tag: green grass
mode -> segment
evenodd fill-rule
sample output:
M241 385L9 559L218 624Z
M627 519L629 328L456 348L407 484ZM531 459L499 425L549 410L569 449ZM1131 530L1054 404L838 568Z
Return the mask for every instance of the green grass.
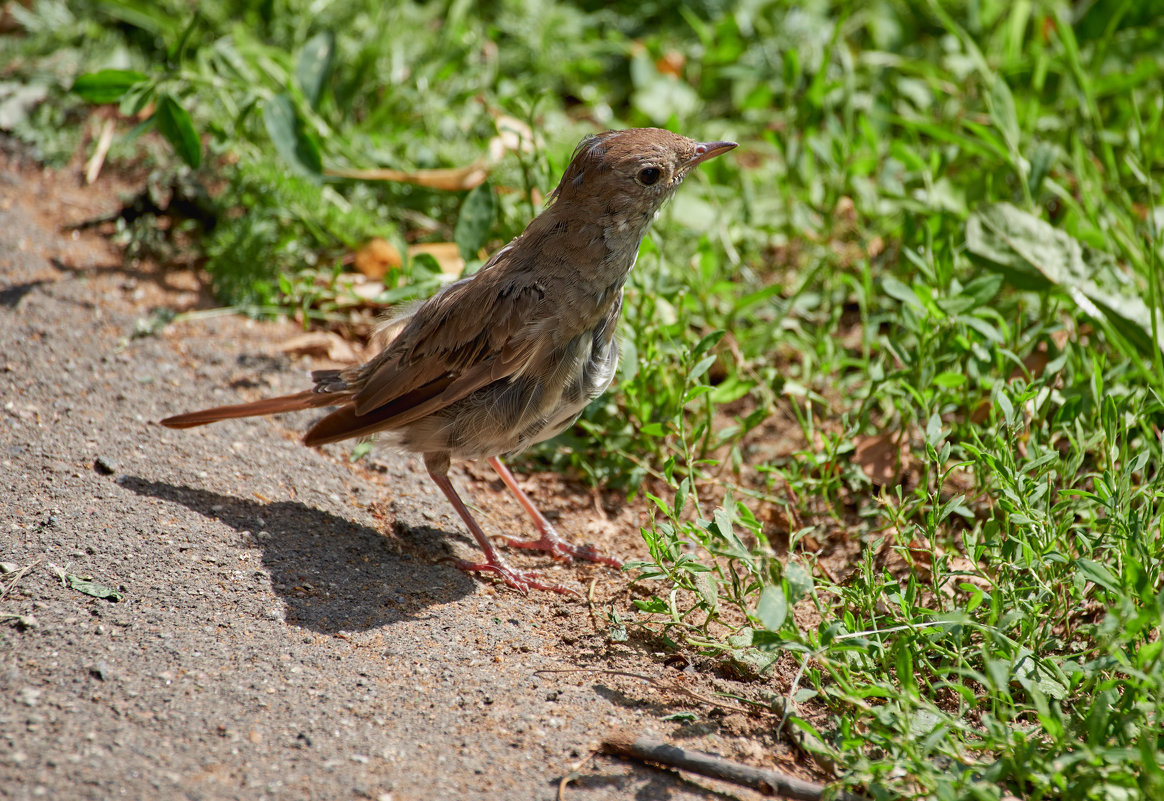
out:
M528 461L641 491L657 511L633 574L648 594L632 608L610 608L610 619L659 632L677 649L696 649L744 664L788 698L792 725L815 733L841 784L879 798L1157 799L1164 796L1164 577L1164 366L1160 345L1164 148L1164 5L1152 2L718 2L579 7L539 0L518 4L333 2L319 15L302 2L204 3L193 21L185 3L40 2L19 16L29 35L0 40L7 80L44 84L49 98L15 126L49 160L64 160L78 145L90 108L70 89L78 75L116 68L82 90L118 92L124 113L158 110L145 124L125 118L113 155L218 184L219 224L199 243L223 304L340 323L350 311L334 294L344 255L374 235L396 242L455 239L469 260L520 231L582 134L597 127L659 124L698 138L739 140L739 151L700 169L655 225L627 289L624 337L626 356L616 389L590 408L574 430L529 455ZM532 151L503 156L485 185L497 202L403 184L362 183L320 176L319 167L463 167L484 153L500 113L530 124L542 137ZM385 301L430 291L442 280L432 264L417 258L385 277ZM133 127L155 127L172 146L163 150ZM876 471L869 452L889 452ZM791 667L792 685L773 677Z

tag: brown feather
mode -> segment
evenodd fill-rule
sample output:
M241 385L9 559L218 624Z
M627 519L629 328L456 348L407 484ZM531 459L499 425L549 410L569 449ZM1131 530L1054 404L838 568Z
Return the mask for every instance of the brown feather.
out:
M190 428L228 419L258 416L315 408L348 402L348 394L321 393L310 389L299 393L247 403L222 406L169 417L159 422L166 427L178 429Z
M504 249L475 276L452 285L432 298L417 310L388 348L361 371L359 390L355 397L355 411L363 416L446 374L458 375L471 372L487 363L514 363L513 354L517 351L530 352L528 337L520 336L531 321L533 308L542 298L537 286L515 286L507 269L508 259ZM448 398L446 405L459 399L462 395ZM499 377L496 370L491 370L492 381Z
M513 374L526 360L520 355L507 354L507 358L499 358L472 368L458 376L447 375L363 413L353 404L346 405L317 422L304 436L304 443L309 446L323 445L343 440L401 428L460 401L485 386Z
M315 423L306 433L303 440L305 445L312 446L322 445L371 434L405 425L444 405L441 401L443 392L452 381L452 377L446 376L396 399L365 414L359 414L351 403L346 404Z

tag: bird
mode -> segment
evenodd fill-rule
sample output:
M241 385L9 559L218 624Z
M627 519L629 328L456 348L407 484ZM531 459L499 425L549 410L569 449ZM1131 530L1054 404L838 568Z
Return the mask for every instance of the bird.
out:
M528 541L505 538L510 547L538 549L561 561L586 560L621 568L621 562L587 545L574 545L561 537L525 494L501 458L553 437L573 424L590 402L606 391L615 376L620 350L616 330L623 304L624 286L650 224L693 168L738 146L730 141L700 142L656 127L606 131L586 136L579 144L544 210L478 270L389 318L377 333L381 349L369 361L342 369L313 371L311 388L293 394L176 415L160 421L164 427L182 429L230 419L337 406L311 426L302 441L311 447L374 435L391 448L420 455L428 473L483 550L483 562L457 561L456 566L472 574L488 573L523 594L533 589L570 594L574 590L512 566L481 529L449 479L451 460L487 460L532 519L539 538Z

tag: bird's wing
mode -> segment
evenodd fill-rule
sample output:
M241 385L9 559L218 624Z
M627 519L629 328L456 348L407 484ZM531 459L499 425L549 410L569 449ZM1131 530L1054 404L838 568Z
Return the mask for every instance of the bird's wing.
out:
M529 272L512 270L491 262L479 274L450 286L422 305L384 352L362 369L353 403L356 415L364 415L408 397L421 416L458 400L483 386L520 370L525 361L534 355L536 339L528 335L532 323L543 315L538 312L545 293L538 282L522 278Z
M518 373L539 354L538 338L529 335L534 321L544 316L537 311L544 294L537 282L520 282L498 270L495 274L479 274L447 288L420 307L385 351L360 369L354 384L359 387L350 402L318 422L307 434L304 441L313 446L407 425L462 399L490 383Z

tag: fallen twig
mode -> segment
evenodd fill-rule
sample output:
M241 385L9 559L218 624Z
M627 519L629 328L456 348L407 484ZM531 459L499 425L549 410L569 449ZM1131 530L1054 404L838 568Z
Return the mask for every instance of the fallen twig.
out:
M589 668L572 669L538 669L534 674L569 673L592 673L604 675L615 675L642 680L660 691L677 693L697 702L726 711L747 714L757 714L779 720L778 729L788 735L793 745L810 758L827 774L836 775L837 765L828 748L814 735L799 727L788 725L788 718L791 711L786 699L776 697L771 701L780 703L780 712L752 702L750 706L727 703L720 699L705 696L679 683L653 677L640 673L611 669Z
M771 770L758 768L731 761L710 753L687 749L647 737L636 737L623 732L604 739L601 748L604 753L626 757L688 771L753 789L766 796L781 796L798 801L820 801L824 796L825 786ZM832 797L837 801L868 801L862 796L841 792Z

